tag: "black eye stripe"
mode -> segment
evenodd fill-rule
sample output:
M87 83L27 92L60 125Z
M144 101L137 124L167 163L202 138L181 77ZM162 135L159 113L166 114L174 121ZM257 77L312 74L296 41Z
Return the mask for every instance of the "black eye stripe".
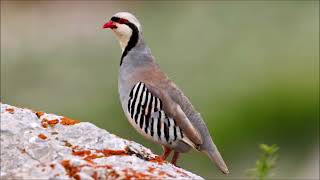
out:
M126 24L131 23L126 19L117 17L113 17L112 16L111 21L116 22L122 24Z
M119 22L120 20L120 18L116 17L112 17L111 20L115 22Z

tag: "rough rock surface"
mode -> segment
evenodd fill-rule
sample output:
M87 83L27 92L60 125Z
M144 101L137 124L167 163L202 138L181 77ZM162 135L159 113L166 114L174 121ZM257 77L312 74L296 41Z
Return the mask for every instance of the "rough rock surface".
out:
M162 160L148 149L137 143L123 139L114 135L87 122L81 122L61 116L19 108L1 103L1 179L203 179L198 176L182 169L174 166L167 162Z

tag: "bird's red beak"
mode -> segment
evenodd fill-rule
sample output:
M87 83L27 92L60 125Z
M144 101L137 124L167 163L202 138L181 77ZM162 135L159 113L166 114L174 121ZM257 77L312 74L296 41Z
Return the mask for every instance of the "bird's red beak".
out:
M117 28L116 24L111 20L109 21L103 25L103 28L111 28L112 29Z

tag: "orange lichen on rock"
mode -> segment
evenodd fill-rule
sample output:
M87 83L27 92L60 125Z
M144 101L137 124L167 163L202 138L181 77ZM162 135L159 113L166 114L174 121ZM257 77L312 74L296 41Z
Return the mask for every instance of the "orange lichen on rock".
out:
M80 123L80 121L72 119L66 117L62 117L64 118L61 118L61 120L60 124L65 125L73 125L79 123Z
M82 156L82 157L84 156L83 160L84 160L91 164L94 164L93 159L104 157L105 156L98 156L97 154L93 154L90 150L85 150L75 151L73 148L72 153L72 155L78 156Z
M148 172L152 173L153 171L154 173L155 168L153 167L149 167L148 170Z
M79 179L79 175L78 177L77 173L80 172L80 168L78 167L76 167L71 165L69 160L63 160L62 162L61 160L61 165L64 167L66 171L68 176L77 179L77 176Z
M163 171L159 171L158 175L161 176L165 176L173 178L175 177Z
M92 160L96 158L102 157L106 157L114 155L127 155L127 152L124 150L113 150L105 149L103 150L96 150L97 153L101 153L105 156L99 156L89 150L73 151L72 154L78 156L84 156L83 160L87 161L87 164L76 166L72 166L69 160L65 160L61 161L61 164L65 169L69 177L77 180L80 179L79 173L83 167L89 167L94 168L94 171L91 177L96 180L104 177L98 177L98 173L97 173L96 169L100 168L109 169L107 170L105 175L104 175L106 179L112 179L119 178L121 173L116 172L111 165L99 165L93 162ZM168 178L173 178L175 177L163 171L158 171L157 176L153 175L157 168L153 167L149 167L147 171L145 172L139 172L130 168L123 169L122 171L124 175L123 179L129 180L136 179L156 179L170 177ZM157 162L160 161L161 158L157 156L154 160Z
M95 168L99 168L112 169L112 166L110 165L94 165Z
M107 157L109 157L107 156L118 155L127 155L127 152L124 150L115 150L106 149L102 150L96 150L96 152L101 153L105 154L103 155Z
M120 177L120 175L114 170L110 171L107 176L107 177L111 177L111 179L116 179Z
M91 164L96 164L93 161L93 159L99 158L112 156L115 155L128 155L126 151L124 150L111 150L107 149L101 150L95 150L96 153L101 153L104 155L99 155L94 153L89 150L81 150L75 151L76 148L78 148L78 146L74 146L73 148L72 146L72 155L84 157L83 160L84 160ZM106 168L108 167L104 167L102 168Z
M155 162L161 164L163 164L165 162L160 156L156 156L156 157L149 160L151 162Z
M48 120L48 124L52 127L53 127L60 122L59 121L58 119L54 119L52 120Z
M157 178L151 175L135 171L136 170L128 169L124 169L123 171L125 175L125 178L123 178L127 180L136 179L155 179Z
M76 174L72 177L77 180L81 180L80 175Z
M72 155L78 156L82 156L89 155L91 154L91 151L89 150L84 150L80 151L74 151L73 150Z
M6 108L5 111L10 113L13 114L14 113L14 109L12 108Z
M45 135L41 133L41 134L38 135L39 138L44 140L47 139L47 135L46 137Z
M91 176L94 180L98 180L98 176L97 172L94 172L92 176Z
M35 113L39 119L42 115L46 114L45 113L41 111L39 111L35 112Z
M43 118L41 122L42 127L47 128L49 124L52 128L53 127L60 122L59 121L58 119L49 120L45 118Z
M44 118L43 120L42 118L41 125L42 127L47 128L48 126L48 120Z
M101 157L95 154L91 154L93 155L89 155L84 158L84 160L90 163L94 163L93 160L94 159Z
M66 171L68 176L77 180L80 180L80 177L78 173L81 171L81 168L86 167L91 167L95 169L99 168L112 169L112 167L113 166L107 165L97 165L93 163L86 164L84 165L76 166L72 166L69 160L63 160L60 162L63 167L64 167ZM119 176L113 169L111 172L111 174L106 174L107 178L109 176L115 177L119 177ZM99 179L96 171L95 170L92 176L95 179Z

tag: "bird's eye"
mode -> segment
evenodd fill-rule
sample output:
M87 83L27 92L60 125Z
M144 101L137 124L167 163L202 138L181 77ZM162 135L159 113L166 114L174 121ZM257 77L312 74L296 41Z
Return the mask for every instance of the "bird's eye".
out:
M120 24L124 24L128 22L128 20L121 18L120 18L119 22Z

